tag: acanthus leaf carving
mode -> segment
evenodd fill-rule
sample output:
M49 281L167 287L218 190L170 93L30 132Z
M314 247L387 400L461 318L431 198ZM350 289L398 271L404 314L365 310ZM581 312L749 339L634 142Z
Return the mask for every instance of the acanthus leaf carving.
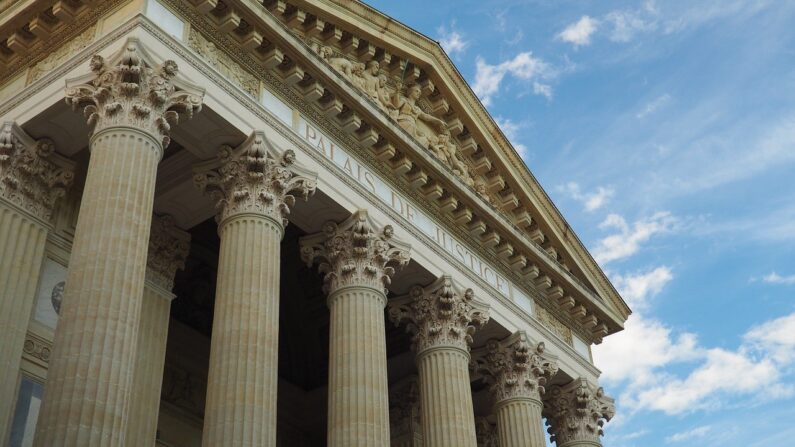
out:
M408 330L412 335L412 349L418 353L430 348L441 346L458 348L468 352L472 341L472 334L488 322L488 306L475 301L473 289L462 290L455 284L450 276L442 276L429 286L413 286L408 295L391 300L389 306L389 316L395 325L406 324Z
M489 340L485 346L477 350L473 354L472 368L474 372L483 376L490 385L490 390L496 403L515 398L528 398L540 401L544 391L544 386L550 378L558 372L557 357L545 352L544 342L534 343L529 339L524 331L520 331L503 340Z
M166 215L153 217L150 235L147 265L147 279L167 290L172 290L175 275L177 270L184 269L186 260L190 249L190 234L178 228L172 216Z
M0 197L48 223L51 219L53 208L57 200L65 195L74 180L74 163L55 153L54 143L48 139L34 140L13 122L5 122L0 129Z
M603 434L603 425L615 415L615 409L614 400L604 394L604 390L583 378L578 378L568 384L561 386L556 385L549 387L545 397L544 414L546 418L551 441L561 445L574 441L599 443L599 439Z
M316 190L316 174L308 172L295 164L295 153L292 149L280 153L275 149L262 131L255 131L237 148L225 145L220 149L217 159L197 166L194 182L198 188L213 200L218 211L217 220L220 224L231 217L244 213L254 213L269 217L280 224L284 229L288 224L288 217L297 197L307 200Z
M303 237L300 242L302 260L310 266L317 261L319 270L324 276L324 291L329 294L344 287L361 286L384 290L391 283L391 278L396 271L409 263L410 246L394 238L393 226L387 225L379 231L365 210L358 210L343 223L327 222L320 233Z
M179 90L174 82L178 71L177 64L172 60L168 60L153 68L147 61L137 40L129 39L123 50L109 61L98 55L94 55L89 62L93 77L88 82L71 85L67 81L66 102L75 110L82 110L90 129L90 134L94 134L106 128L117 126L127 126L139 129L155 137L165 149L169 144L171 128L177 124L180 114L190 118L201 110L203 91L195 87L187 87L180 84L183 88Z

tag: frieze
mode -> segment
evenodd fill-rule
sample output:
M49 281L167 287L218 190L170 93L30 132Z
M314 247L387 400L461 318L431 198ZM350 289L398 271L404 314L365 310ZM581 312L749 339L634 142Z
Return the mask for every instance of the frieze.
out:
M541 306L536 306L536 316L539 322L556 335L565 341L569 345L573 345L573 337L571 329L561 322L553 315Z
M189 32L188 45L193 49L210 65L217 70L250 95L255 98L259 96L260 84L259 79L244 69L241 65L234 61L224 51L219 51L215 44L204 37L198 31L191 27Z
M28 71L26 84L30 84L36 81L55 68L69 57L89 46L94 39L97 26L95 23L75 38L70 40L36 64Z

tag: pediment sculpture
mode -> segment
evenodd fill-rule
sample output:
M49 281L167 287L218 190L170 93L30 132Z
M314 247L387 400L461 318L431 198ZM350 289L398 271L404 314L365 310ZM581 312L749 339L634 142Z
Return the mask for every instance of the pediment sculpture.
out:
M422 101L422 91L419 85L414 83L404 85L402 79L397 81L381 70L379 61L371 60L364 62L350 59L338 53L331 47L316 43L311 43L312 49L335 70L341 74L358 89L364 93L385 113L421 145L430 151L437 159L450 168L453 173L488 202L492 201L483 178L474 172L467 160L460 150L446 122L428 111Z

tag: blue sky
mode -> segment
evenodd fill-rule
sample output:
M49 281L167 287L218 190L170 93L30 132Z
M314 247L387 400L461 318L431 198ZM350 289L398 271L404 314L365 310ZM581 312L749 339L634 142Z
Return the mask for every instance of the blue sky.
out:
M594 349L606 391L617 398L619 416L606 427L605 445L616 447L641 446L742 446L795 445L795 259L795 2L758 0L576 1L571 0L465 1L368 0L370 4L441 42L526 162L635 311L624 330Z

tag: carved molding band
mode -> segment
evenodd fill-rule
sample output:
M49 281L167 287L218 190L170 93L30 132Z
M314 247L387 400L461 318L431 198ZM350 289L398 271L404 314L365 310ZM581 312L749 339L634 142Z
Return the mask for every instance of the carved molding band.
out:
M217 159L197 166L194 181L198 188L214 200L218 213L217 219L220 224L237 214L252 213L266 216L286 227L291 207L295 204L296 196L307 200L316 191L316 174L306 171L295 165L295 153L291 149L280 154L271 144L262 131L255 131L241 145L234 149L229 146L222 146Z
M99 55L92 56L90 63L92 74L89 79L81 78L67 81L66 102L75 110L82 110L91 129L90 134L94 134L104 129L119 126L126 126L139 129L155 137L165 149L169 144L171 127L178 123L180 113L190 118L201 110L204 91L197 87L180 84L180 90L174 83L179 68L174 61L168 60L154 68L137 40L131 38L126 43L123 50L108 61Z
M147 279L166 290L171 291L173 287L174 277L177 270L185 268L185 261L190 249L190 234L178 228L172 216L155 216L152 221L147 262Z
M74 163L56 154L53 142L48 139L34 140L13 122L4 122L0 128L0 198L19 207L45 222L50 222L54 205L59 198L63 196L74 181Z
M450 276L442 276L429 286L414 286L408 295L391 300L389 307L389 318L397 325L406 323L407 329L412 335L412 349L418 353L430 348L444 346L461 349L468 352L474 332L489 321L488 306L475 300L472 289L461 290L453 281Z
M545 352L544 342L535 343L530 340L524 331L520 331L503 340L491 340L482 348L473 353L474 360L472 366L476 373L482 374L490 386L490 390L496 403L515 398L529 398L540 401L544 391L544 386L548 379L558 372L557 358Z
M604 394L604 390L582 378L578 378L563 386L551 386L547 392L545 397L544 416L547 420L548 432L551 436L551 441L559 445L564 445L569 442L580 441L599 443L602 435L604 422L610 420L615 414L614 400Z
M329 222L323 225L323 232L303 237L300 241L302 260L310 266L317 261L319 265L319 271L324 274L324 290L328 295L343 287L360 286L383 290L390 284L392 276L396 270L407 265L410 259L410 246L394 238L392 226L388 225L379 231L365 210L359 210L341 224Z
M48 363L51 355L52 347L52 343L34 334L29 332L26 336L23 347L23 354L39 360L45 364Z

